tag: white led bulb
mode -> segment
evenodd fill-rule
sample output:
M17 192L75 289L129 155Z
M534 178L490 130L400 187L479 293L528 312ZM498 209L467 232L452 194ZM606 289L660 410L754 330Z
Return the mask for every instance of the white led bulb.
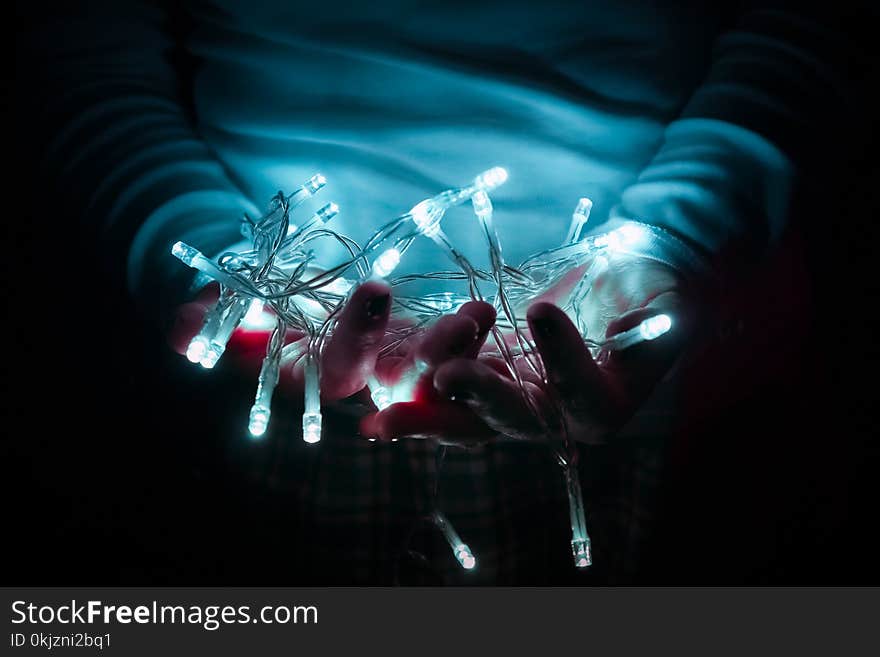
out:
M339 213L339 206L332 201L322 207L301 226L289 225L285 239L279 250L282 251L290 247L297 242L317 224L324 225Z
M209 369L213 368L225 351L228 342L234 330L238 326L251 303L251 299L236 296L229 307L221 309L215 308L208 312L201 330L190 342L187 348L186 355L187 359L194 363L200 363L204 368Z
M605 341L603 346L608 349L616 351L624 350L642 342L654 340L667 333L672 327L672 320L667 314L661 314L644 320L637 326L633 328L615 335Z
M456 559L465 570L471 570L475 568L476 564L476 560L468 545L463 542L451 524L442 512L438 510L432 514L432 518L436 526L440 529L449 545Z
M412 367L405 372L394 385L392 395L393 402L409 402L414 400L414 395L417 382L421 377L429 368L428 363L423 360L416 358Z
M241 292L247 292L239 281L210 259L198 250L182 241L178 241L172 245L171 253L185 264L202 272L214 280L233 290Z
M304 369L304 401L305 411L302 418L303 441L312 444L321 441L322 423L320 400L320 381L317 357L310 355L306 358Z
M567 489L572 535L571 546L575 568L585 568L592 565L591 542L587 530L586 519L582 491L576 464L567 463L564 467Z
M475 214L481 221L485 221L492 215L493 207L490 199L487 193L481 190L475 193L472 197L472 203Z
M372 374L368 379L368 384L372 401L373 401L379 411L381 411L388 407L393 403L392 398L391 391L374 376Z
M379 278L385 278L393 272L399 264L401 259L401 253L396 247L392 247L383 252L377 257L372 266L372 275Z
M474 185L477 189L485 191L492 191L506 182L508 178L508 172L502 167L494 167L476 176L474 181Z
M597 236L593 241L594 247L603 247L607 249L611 252L622 252L642 248L648 236L647 230L635 223L629 222L620 227L605 234Z
M339 206L333 202L329 202L318 210L314 217L322 224L326 224L328 222L339 213Z
M415 206L410 210L410 214L413 221L417 226L421 234L430 238L435 236L439 233L440 227L440 221L444 213L443 208L433 199L426 199Z
M301 188L306 193L311 196L318 192L322 188L326 185L326 179L322 174L318 173L311 177Z
M571 222L565 243L572 244L579 240L583 227L587 223L593 204L589 198L584 197L578 200L577 206L573 212Z
M250 411L248 428L251 435L256 438L261 437L267 430L271 414L271 400L279 378L279 363L278 359L267 356L263 361L259 376L255 399Z

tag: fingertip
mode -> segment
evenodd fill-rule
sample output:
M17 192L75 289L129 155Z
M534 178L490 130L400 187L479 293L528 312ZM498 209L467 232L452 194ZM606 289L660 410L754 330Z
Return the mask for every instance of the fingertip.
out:
M378 437L378 432L377 421L378 413L371 413L362 417L359 421L359 426L358 431L360 435L366 438L374 438Z
M476 361L465 359L454 359L442 365L435 371L433 380L434 386L440 395L449 398L464 401L473 394L473 389L479 386L480 381L488 374L484 371L485 366Z
M527 314L527 319L529 322L547 320L554 321L558 318L558 314L562 312L555 304L545 301L539 301L530 305Z
M497 314L495 309L492 305L482 301L469 301L461 306L456 314L470 317L478 324L480 332L486 332L493 326L496 320Z
M416 353L417 357L431 366L435 366L453 357L464 355L478 341L480 332L478 322L468 315L456 315L443 315L428 331L418 346Z

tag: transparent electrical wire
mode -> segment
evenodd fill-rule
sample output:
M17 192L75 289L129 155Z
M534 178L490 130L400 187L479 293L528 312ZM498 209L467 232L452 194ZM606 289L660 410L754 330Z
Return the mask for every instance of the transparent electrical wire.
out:
M215 261L184 242L174 243L171 254L221 284L220 298L186 351L186 358L207 368L215 367L233 333L241 323L258 321L261 313L274 321L247 426L252 437L259 438L267 433L271 418L271 399L283 366L292 362L303 364L304 388L303 441L314 444L321 440L320 365L322 351L335 330L340 312L360 281L382 278L394 289L392 312L410 321L392 329L380 356L393 350L442 315L453 311L469 300L487 301L499 314L491 333L497 355L503 359L525 402L545 429L564 473L571 517L573 559L578 569L591 565L591 553L583 499L576 464L576 447L567 432L563 409L556 408L556 419L542 416L525 385L521 368L527 368L547 383L543 365L518 316L529 302L581 266L584 273L561 305L585 332L580 310L594 283L616 252L624 252L643 237L644 226L631 222L604 234L581 238L592 204L588 198L579 199L562 246L532 255L515 268L504 261L490 193L507 181L507 172L499 166L479 174L469 184L441 192L380 226L363 245L331 228L339 207L331 201L299 225L291 223L291 212L322 189L328 181L320 174L314 175L291 194L276 193L262 218L242 217L241 234L253 244L248 250L222 253ZM474 267L443 232L442 221L447 212L469 200L488 248L489 271ZM672 319L662 314L606 341L597 341L585 336L584 343L597 358L657 337L671 329ZM454 264L455 270L391 276L411 245L419 238L429 238ZM437 489L445 448L438 447L427 512L432 523L444 534L462 568L472 569L477 560L436 505ZM412 371L391 391L373 376L368 381L378 408L406 399L426 365L416 361ZM467 296L446 292L415 296L402 295L401 288L418 281L458 281L467 285ZM335 265L317 261L315 243L329 240L342 247L344 258ZM291 329L304 337L285 346L285 339Z

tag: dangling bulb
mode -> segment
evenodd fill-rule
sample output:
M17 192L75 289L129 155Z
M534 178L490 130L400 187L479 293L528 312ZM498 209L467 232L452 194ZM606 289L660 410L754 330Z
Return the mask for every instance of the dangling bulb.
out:
M432 519L437 527L439 528L450 547L456 559L465 570L472 570L476 565L476 560L468 545L464 543L442 511L436 510L432 515Z
M303 442L311 444L321 441L322 419L320 403L320 380L317 360L312 354L306 357L304 369L304 401L305 411L302 417Z
M186 353L186 358L193 363L199 363L206 357L209 347L209 340L201 334L194 337L189 344Z

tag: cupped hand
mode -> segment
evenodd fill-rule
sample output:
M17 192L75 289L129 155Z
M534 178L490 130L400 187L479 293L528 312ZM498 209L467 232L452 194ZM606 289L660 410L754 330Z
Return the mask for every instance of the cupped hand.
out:
M599 362L593 359L582 334L569 317L545 295L530 307L527 316L529 331L543 365L545 377L539 378L518 358L517 366L529 399L525 398L503 361L487 349L481 353L446 357L430 370L430 392L421 387L421 395L409 404L396 404L361 421L361 432L379 438L427 438L464 446L499 436L525 440L547 441L560 432L563 425L574 440L594 444L607 441L640 407L677 357L693 328L693 310L675 270L652 260L631 257L613 262L599 275L580 312L581 325L593 340L607 338L639 325L642 320L663 313L673 318L673 330L653 340L644 342L623 351L610 352ZM431 349L429 340L439 342L435 347L443 354L442 333L427 334L421 349Z
M375 367L376 359L386 334L391 306L391 289L387 284L377 281L367 281L356 289L341 312L335 329L322 353L321 372L321 396L324 401L332 402L351 396L364 388L368 377ZM219 292L218 284L210 284L201 290L194 300L179 307L168 335L169 344L177 353L184 354L190 341L200 330L208 311L217 303ZM237 329L232 337L224 357L232 362L237 369L256 378L265 352L269 331ZM302 369L299 360L283 364L279 377L278 392L289 397L296 397L302 394ZM293 342L303 337L303 333L288 330L284 343Z

